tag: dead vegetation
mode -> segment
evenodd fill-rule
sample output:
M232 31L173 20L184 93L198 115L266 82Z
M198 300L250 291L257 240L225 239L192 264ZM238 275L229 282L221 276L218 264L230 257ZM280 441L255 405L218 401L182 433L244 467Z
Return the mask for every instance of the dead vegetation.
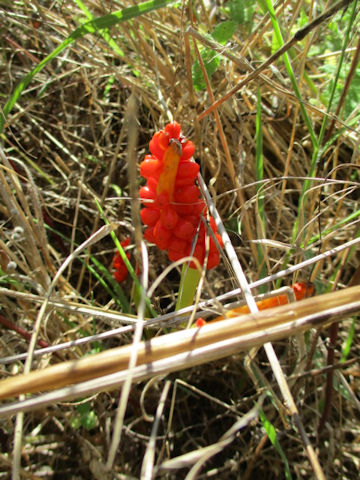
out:
M272 275L359 237L359 103L356 95L359 21L359 9L350 2L315 26L287 51L303 104L299 101L282 57L257 72L278 48L270 16L252 2L235 0L212 5L208 2L174 4L82 36L62 50L36 74L7 113L6 104L21 81L83 23L129 6L116 1L0 1L2 67L1 72L1 105L6 114L1 135L1 226L0 249L1 277L1 373L3 378L133 343L134 332L121 326L132 325L136 314L131 278L120 288L111 278L111 262L116 247L109 233L112 227L120 240L134 233L127 165L129 138L129 97L136 97L137 159L143 158L153 133L173 119L181 123L183 133L196 144L195 157L213 201L228 232L248 282ZM251 363L243 353L131 385L120 435L118 431L120 389L102 393L100 385L93 394L51 404L23 415L1 418L0 478L102 479L125 478L325 478L357 479L360 465L359 438L359 345L355 317L344 313L338 332L308 330L301 338L290 337L273 344L288 383L306 436L314 450L309 453L288 404L287 408L266 354L261 348ZM286 286L300 280L314 282L317 295L359 284L359 254L356 242L348 248L304 266L283 279ZM285 42L327 10L327 2L284 1L275 8ZM225 294L240 286L232 265L225 255L219 267L207 273L200 300ZM153 293L152 304L158 316L174 311L181 270L173 269ZM346 38L347 25L351 25L333 106L326 114L330 86L342 53L331 36ZM150 286L169 264L167 256L148 246ZM24 364L34 330L41 341L35 348L77 341L51 354L36 355ZM233 34L222 45L212 32L235 17ZM198 55L209 65L216 59L209 85L201 90L203 75ZM167 333L170 326L154 325L144 331L144 340ZM243 86L212 112L202 113L242 82ZM330 401L331 405L320 432L321 416ZM236 6L245 13L242 21L234 14ZM267 292L281 286L270 279ZM327 380L333 382L333 390L326 389ZM105 217L111 226L102 230ZM67 265L53 281L66 259ZM262 149L257 141L262 131Z

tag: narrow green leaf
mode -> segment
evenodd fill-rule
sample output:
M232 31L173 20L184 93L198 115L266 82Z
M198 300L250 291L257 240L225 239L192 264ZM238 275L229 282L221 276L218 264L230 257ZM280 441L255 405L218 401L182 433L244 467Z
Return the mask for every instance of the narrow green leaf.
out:
M259 408L259 413L260 419L265 430L268 436L270 441L282 459L284 463L285 471L285 479L291 480L292 476L291 476L289 464L285 454L278 440L275 428L272 424L267 418L263 410Z
M189 268L187 264L183 264L181 277L179 289L178 297L176 305L176 310L187 307L193 304L194 298L196 291L197 287L201 277L201 273L196 269Z

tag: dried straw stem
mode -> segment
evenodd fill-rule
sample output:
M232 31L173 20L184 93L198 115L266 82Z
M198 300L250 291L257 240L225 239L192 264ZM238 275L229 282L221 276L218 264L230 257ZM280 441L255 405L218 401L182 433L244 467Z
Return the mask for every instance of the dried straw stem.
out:
M134 381L164 373L185 369L191 366L227 356L249 348L290 336L315 327L325 326L347 315L360 311L360 285L350 288L264 311L214 323L200 328L171 333L139 344L137 355L137 367L144 366L141 375L136 371L134 377ZM132 344L108 350L80 360L66 362L24 375L6 379L0 382L0 398L4 399L22 394L51 390L123 371L124 375L113 384L100 384L97 390L117 386L124 381L132 348ZM180 355L184 356L182 362L173 364L170 360ZM159 370L155 368L157 361L167 360Z

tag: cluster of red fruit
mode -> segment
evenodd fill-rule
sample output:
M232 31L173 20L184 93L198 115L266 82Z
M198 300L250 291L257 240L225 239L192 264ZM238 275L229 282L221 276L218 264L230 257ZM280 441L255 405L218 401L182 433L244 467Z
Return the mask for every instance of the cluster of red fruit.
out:
M128 270L119 252L117 251L114 255L112 263L112 265L114 269L113 275L116 281L120 283L124 281L126 278L128 274ZM124 248L130 245L130 238L128 237L121 242L121 246ZM130 260L130 253L126 253L126 257Z
M191 160L195 149L194 144L181 135L181 127L177 122L171 122L161 131L155 133L149 145L151 155L146 155L144 161L140 165L140 175L147 179L147 184L140 189L139 194L145 207L141 211L142 222L147 226L144 236L149 242L154 243L162 250L167 250L169 259L175 261L192 254L203 266L206 252L205 240L206 234L206 228L201 219L201 214L206 218L207 209L205 203L200 197L200 190L194 182L199 172L199 165ZM209 241L209 254L207 260L207 269L213 268L219 264L219 252L215 242L210 234ZM210 217L210 226L220 246L222 246L221 238L217 231L214 219ZM192 246L193 238L197 238L196 245ZM189 267L196 268L193 261Z

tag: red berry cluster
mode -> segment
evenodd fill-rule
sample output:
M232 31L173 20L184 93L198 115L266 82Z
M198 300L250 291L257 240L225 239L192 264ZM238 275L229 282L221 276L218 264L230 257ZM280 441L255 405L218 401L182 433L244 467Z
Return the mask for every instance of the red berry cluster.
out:
M116 281L120 283L124 281L126 278L128 274L128 270L119 252L117 251L114 255L112 265L114 269L114 271L113 275ZM121 246L124 248L130 245L130 238L126 238L121 242ZM126 253L126 257L130 260L130 253Z
M207 209L205 203L200 197L200 190L194 182L199 172L199 165L191 160L195 150L194 144L181 135L181 127L177 122L171 122L161 131L155 133L149 145L151 155L146 155L144 161L140 165L140 175L147 179L147 184L140 189L139 194L145 207L141 211L141 219L147 227L144 237L150 242L154 243L162 250L167 250L169 259L175 261L191 254L203 265L205 256L205 241L206 229L199 216L206 215ZM209 255L207 261L207 269L213 268L219 264L219 252L213 239L210 235ZM210 216L210 226L221 247L222 245L221 238L217 231L214 219ZM192 253L192 242L197 232L198 234L196 244ZM192 261L189 267L196 268Z

